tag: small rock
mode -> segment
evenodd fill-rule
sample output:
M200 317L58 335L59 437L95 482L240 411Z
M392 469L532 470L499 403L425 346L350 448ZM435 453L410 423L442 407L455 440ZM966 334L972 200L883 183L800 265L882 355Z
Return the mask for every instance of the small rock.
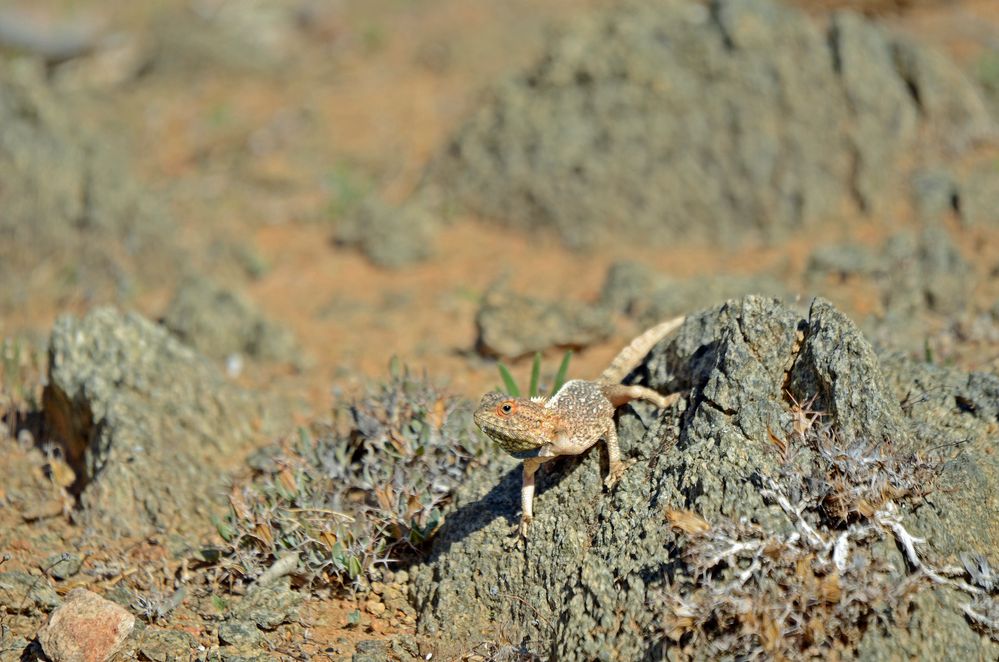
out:
M220 624L218 630L218 637L221 643L228 645L239 646L246 646L255 644L261 639L261 634L255 623L236 620L227 620Z
M10 612L17 613L28 613L34 609L49 611L56 607L60 604L60 598L51 587L47 578L42 576L33 576L24 572L14 571L0 573L0 605Z
M38 638L46 655L50 658L62 662L98 662L108 659L117 653L135 625L135 617L123 608L85 589L75 589L68 594L65 603L53 612L48 622L38 633Z
M365 609L371 614L375 616L380 616L385 613L386 609L385 604L379 601L375 600L370 600L365 603Z
M166 629L150 626L145 632L138 649L141 654L153 662L169 662L186 659L197 646L197 642L193 636L187 632L183 631Z
M65 580L77 574L82 567L83 559L80 555L71 553L54 554L47 558L43 564L43 569L51 576L60 580Z
M357 641L354 654L352 657L352 662L379 662L388 659L388 646L385 641L372 639Z
M403 570L396 571L394 579L396 584L405 585L409 580L409 575L407 571Z
M415 202L399 207L393 207L375 196L369 196L349 215L339 221L335 238L339 243L358 247L375 265L388 268L398 268L425 260L432 255L437 226L436 219L420 204Z
M208 356L222 360L232 356L248 356L255 359L294 362L299 358L297 344L290 331L270 320L247 298L204 278L190 278L181 283L164 315L163 324L181 340Z
M386 601L401 598L403 594L400 586L393 584L391 585L383 586L382 599Z
M390 641L390 645L392 653L401 660L411 660L420 659L420 652L418 640L413 635L406 633L402 633L394 636Z
M304 600L304 596L288 587L287 577L283 582L255 587L248 594L233 610L233 614L237 619L252 621L259 627L266 630L271 630L284 623L297 618L297 608Z
M554 347L584 347L606 339L613 330L613 323L608 308L579 302L565 301L547 301L510 292L501 285L492 289L486 296L476 318L479 351L483 354L508 358L516 358Z
M372 592L376 595L381 595L384 593L386 586L384 583L377 581L373 581L370 586Z

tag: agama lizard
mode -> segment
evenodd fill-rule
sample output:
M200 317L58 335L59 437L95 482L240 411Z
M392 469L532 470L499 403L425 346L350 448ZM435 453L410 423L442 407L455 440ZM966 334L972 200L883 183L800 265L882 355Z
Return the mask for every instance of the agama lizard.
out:
M654 326L637 337L621 351L596 380L569 380L550 398L512 398L500 392L491 392L484 395L474 415L475 424L499 446L516 458L523 459L522 510L519 532L525 538L533 516L533 499L535 487L535 474L541 464L561 455L579 455L603 438L608 449L609 473L604 482L607 487L613 486L627 467L621 459L614 416L616 408L633 400L645 400L665 409L679 397L679 392L666 396L646 387L620 384L622 380L634 369L656 343L680 326L685 318L679 317Z

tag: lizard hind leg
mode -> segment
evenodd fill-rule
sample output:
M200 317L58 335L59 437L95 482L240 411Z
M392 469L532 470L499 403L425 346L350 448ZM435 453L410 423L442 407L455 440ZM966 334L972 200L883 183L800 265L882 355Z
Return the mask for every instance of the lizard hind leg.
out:
M659 408L664 409L672 405L681 396L680 392L664 395L652 389L643 386L616 384L604 384L603 388L604 394L614 407L618 407L634 400L641 400L650 402Z

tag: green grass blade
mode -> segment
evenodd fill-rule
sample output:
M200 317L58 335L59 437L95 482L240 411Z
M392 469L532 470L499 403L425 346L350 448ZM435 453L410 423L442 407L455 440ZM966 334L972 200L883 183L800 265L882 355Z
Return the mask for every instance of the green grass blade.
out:
M501 362L496 364L497 365L501 378L504 383L506 391L511 397L520 397L520 391L508 368Z
M566 380L568 369L572 354L572 350L567 350L563 357L555 377L554 383L552 388L551 395L556 394Z
M529 392L529 397L534 397L538 395L538 389L541 367L541 356L540 352L536 352L533 359L530 379Z

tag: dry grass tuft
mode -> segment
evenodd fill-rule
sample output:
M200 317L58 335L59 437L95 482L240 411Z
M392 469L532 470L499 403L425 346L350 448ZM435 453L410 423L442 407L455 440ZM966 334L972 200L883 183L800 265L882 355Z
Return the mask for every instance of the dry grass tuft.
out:
M488 461L490 445L473 430L470 405L442 392L424 376L417 377L395 365L388 381L371 389L362 397L336 409L333 424L302 431L259 465L261 471L253 483L231 490L229 516L217 526L227 543L226 568L232 579L255 579L276 564L286 564L279 574L292 574L301 582L315 586L359 586L371 568L404 560L421 547L440 527L451 493L463 479L470 466Z

